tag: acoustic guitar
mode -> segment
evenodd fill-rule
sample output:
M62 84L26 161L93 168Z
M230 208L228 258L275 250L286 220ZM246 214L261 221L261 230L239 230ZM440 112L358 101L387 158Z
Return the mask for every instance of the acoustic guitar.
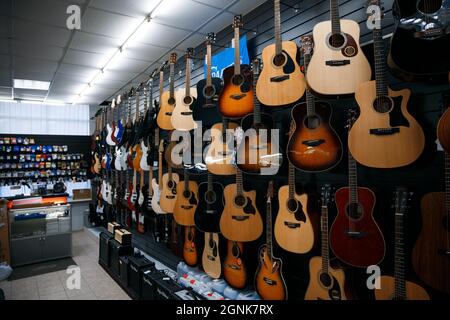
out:
M234 17L233 25L234 33L234 65L227 68L223 71L224 88L219 98L219 111L223 117L230 118L241 118L249 114L253 111L253 88L252 73L249 65L241 65L240 54L240 29L243 25L242 16L238 15Z
M247 268L245 263L243 259L243 243L229 240L227 247L227 254L223 266L223 275L225 280L228 284L234 288L239 289L243 289L247 282Z
M235 156L235 130L238 126L235 122L230 122L224 117L221 123L214 124L210 130L211 142L205 149L205 161L208 171L216 175L236 175Z
M289 162L288 175L288 185L283 186L278 190L279 210L275 220L274 230L275 238L280 247L287 251L299 254L307 253L313 248L315 238L313 222L308 211L309 207L309 198L307 194L297 194L295 184L295 168Z
M193 108L193 119L196 121L202 121L202 126L205 128L209 128L214 124L220 121L222 117L218 110L218 100L223 88L223 81L218 77L213 77L212 72L212 46L216 40L216 33L208 33L206 43L206 68L207 66L206 79L200 80L197 84L197 102Z
M258 80L256 87L256 94L260 102L267 106L281 106L294 103L299 100L304 95L306 84L304 75L301 71L297 61L298 53L297 45L292 41L282 41L281 28L280 0L274 0L275 36L275 43L264 48L262 54L263 65L264 67Z
M254 93L254 114L248 115L242 120L240 132L244 131L243 136L238 138L240 142L237 152L237 165L239 169L248 174L273 175L277 173L282 163L282 156L276 141L272 141L271 136L272 136L273 120L269 114L261 113L261 108L258 99ZM260 69L260 60L256 58L253 62L253 75L254 87L259 77Z
M152 184L153 196L151 202L151 206L153 210L156 214L166 214L166 211L161 208L161 197L163 182L162 183L163 172L162 161L164 150L164 142L162 139L159 143L159 148L158 171L158 181L154 178L151 183Z
M339 0L330 0L330 6L331 20L318 23L314 27L313 32L313 36L315 44L314 53L311 60L306 77L310 89L321 95L340 95L353 94L358 86L363 82L370 81L371 77L371 67L359 44L360 30L358 23L352 20L344 19L340 19L339 10Z
M194 53L194 48L188 48L186 55L186 67L185 71L186 75L185 82L185 89L179 89L175 94L176 99L175 108L173 109L171 119L172 127L177 130L184 131L189 131L195 129L197 126L193 119L193 111L194 106L197 102L196 101L197 92L195 88L191 88L191 61L193 57Z
M160 204L161 208L164 212L172 214L174 210L175 203L177 198L177 186L179 182L179 177L177 173L173 173L172 167L170 163L168 163L168 172L162 176L162 187L160 199Z
M375 27L373 31L375 64L375 81L364 82L358 87L355 93L356 100L360 108L360 116L350 131L349 140L349 148L354 158L363 165L376 168L393 168L405 166L415 161L423 151L425 143L425 138L422 129L418 123L408 111L408 103L411 92L407 88L396 92L388 88L385 55L381 29ZM379 5L379 0L374 2Z
M220 233L220 220L223 209L223 197L222 197L224 188L222 184L213 180L213 175L208 171L207 177L207 181L200 184L198 188L199 200L194 216L195 227L201 231L207 233Z
M290 137L287 149L287 155L289 160L297 169L310 172L317 172L329 170L337 165L342 158L342 144L340 139L334 130L331 125L331 120L332 110L330 105L323 101L316 101L311 91L307 88L306 93L306 103L302 103L295 106L291 113L291 117L295 125L295 130ZM310 62L313 44L312 36L303 36L301 39L305 70L307 70Z
M263 225L261 216L256 205L256 191L243 191L243 179L241 170L237 169L236 178L236 183L227 185L224 190L225 206L220 221L220 229L225 238L234 241L244 242L253 241L259 238L263 230Z
M384 275L380 277L380 289L374 291L376 300L430 300L428 293L420 286L413 282L405 280L406 267L405 263L404 232L404 217L410 196L410 194L406 188L400 187L395 191L395 247L394 270L394 276L388 276Z
M204 243L205 243L203 252L202 257L202 266L206 274L212 278L217 279L221 277L222 269L220 254L219 245L219 234L211 232L205 232L204 237Z
M444 107L446 110L439 120L437 128L437 134L439 141L445 152L450 153L450 95L448 92L444 97ZM450 72L449 74L449 82L450 80Z
M384 259L385 251L385 241L382 233L373 217L373 211L376 199L374 194L370 189L366 188L358 187L357 176L357 165L352 155L351 150L348 153L348 178L349 183L348 187L338 189L335 196L338 213L332 225L330 232L330 245L335 255L342 261L349 265L361 268L379 264ZM348 126L350 131L355 118L355 112L351 109L349 113Z
M310 259L309 266L310 278L307 290L305 296L305 300L347 300L345 274L343 269L339 268L335 268L330 265L328 234L328 207L332 199L332 189L330 185L325 185L322 189L321 198L322 205L321 210L321 256L316 256Z
M395 0L393 6L393 14L395 22L395 29L391 41L390 52L388 60L388 64L395 74L408 81L415 80L427 80L431 78L436 78L444 80L450 69L450 20L450 0Z
M169 65L169 91L161 92L161 85L160 88L160 109L157 116L157 123L160 128L164 130L173 130L174 128L171 122L172 113L176 103L176 100L174 86L174 77L175 73L174 69L177 61L177 55L174 51L170 56ZM161 76L164 72L160 72L160 81L164 81Z
M175 220L177 224L184 226L195 226L194 217L199 200L198 190L198 186L196 182L189 179L189 174L186 168L184 171L184 182L177 185L176 195L177 194L175 203L173 211L173 215Z
M412 261L413 267L418 276L428 285L440 291L450 294L450 279L448 275L450 274L450 176L450 155L445 152L445 192L434 192L426 194L422 199L421 203L422 221L422 228L412 252Z
M258 294L263 300L287 300L287 294L288 296L286 285L282 273L282 260L273 256L272 231L272 210L271 203L273 196L273 180L269 183L266 206L266 243L259 248L259 263L255 278L255 287Z
M185 226L185 234L183 248L183 258L187 265L193 267L195 267L198 263L198 255L196 246L195 241L196 231L195 227L191 226Z

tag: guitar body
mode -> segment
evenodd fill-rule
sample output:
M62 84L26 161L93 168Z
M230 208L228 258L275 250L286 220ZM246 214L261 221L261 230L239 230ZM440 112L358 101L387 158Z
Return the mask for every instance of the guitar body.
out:
M157 184L156 179L152 179L153 196L151 200L151 206L153 211L157 214L165 214L166 212L161 208L160 203L160 198L161 196L158 183Z
M347 300L345 284L345 274L343 270L330 267L328 269L328 276L322 272L322 257L312 257L309 263L310 280L308 286L305 296L305 300Z
M241 118L253 112L253 87L252 72L249 65L241 65L241 77L234 75L234 66L230 66L223 71L224 88L219 98L219 111L223 117L230 118ZM241 81L237 81L239 77Z
M124 130L124 128L121 120L119 119L118 123L116 127L115 133L115 137L118 145L119 143L120 145L123 136Z
M208 171L216 175L236 175L235 156L235 151L231 149L229 143L223 141L223 123L215 123L211 129L211 143L207 147L205 161ZM235 123L228 123L228 130L234 130L239 126ZM234 146L234 143L231 145ZM234 142L234 135L233 140Z
M187 265L193 267L195 267L198 263L198 258L196 246L195 241L195 236L196 232L195 227L186 227L185 232L185 236L183 248L183 258Z
M301 99L305 92L306 86L305 78L297 62L298 48L294 41L284 41L282 44L282 53L284 57L283 64L276 62L276 54L275 43L264 48L262 54L262 59L264 67L259 77L256 88L256 94L260 102L265 105L275 107L291 104Z
M219 235L216 233L205 233L204 248L202 256L202 266L206 274L212 278L216 279L220 278L222 271L219 249Z
M295 130L288 141L287 154L288 158L292 165L300 170L311 172L324 171L329 170L337 165L342 158L342 143L339 137L331 126L330 122L332 111L331 106L325 102L315 102L315 115L308 118L306 104L300 104L294 107L292 111L291 116L295 123Z
M177 184L176 199L174 208L173 212L174 218L177 224L184 226L195 226L194 215L199 201L198 194L198 184L194 181L189 181L189 185L188 190L185 190L185 186L183 182Z
M422 220L422 229L412 252L412 263L415 271L422 280L430 286L440 291L450 294L450 279L448 275L450 274L450 261L449 256L445 254L450 231L446 227L446 223L445 198L445 193L441 192L435 192L424 195L421 202Z
M274 233L276 241L284 250L295 253L301 254L309 252L313 247L315 238L313 225L308 212L307 213L308 203L308 196L305 194L300 195L296 194L294 196L296 201L295 204L289 205L289 186L286 185L281 187L278 192L279 204L279 211L276 217L274 228Z
M437 135L440 143L445 151L445 152L450 154L450 108L448 108L444 114L441 117L438 124L437 131Z
M248 134L244 134L244 137L238 148L237 155L237 166L242 171L249 174L256 174L273 175L277 173L281 165L282 160L281 156L273 156L269 158L266 156L281 154L277 145L271 143L270 129L273 128L273 119L269 114L261 113L261 123L254 127L254 115L247 115L242 121L241 126L244 132L250 129L254 129ZM260 142L261 136L258 129L266 129L265 138Z
M383 113L377 112L373 104L377 104L376 93L376 86L375 81L370 81L359 86L355 94L356 99L361 111L359 117L351 128L349 135L349 149L354 158L360 163L366 166L376 168L392 168L405 166L415 161L423 151L425 143L425 138L422 129L417 121L409 114L407 105L410 96L410 92L407 88L400 91L393 91L389 89L389 100L392 108L390 112Z
M172 113L174 109L175 105L175 99L171 100L169 91L165 91L162 95L160 99L161 103L160 104L160 109L157 116L157 123L160 128L164 130L174 130L174 127L172 126L171 119Z
M114 146L115 144L115 143L112 138L113 136L113 132L114 128L109 125L111 124L107 124L107 128L106 143L110 146Z
M169 176L166 172L163 177L162 183L163 187L160 198L160 206L163 211L167 213L173 213L174 208L177 196L177 186L179 182L179 178L178 174L174 173L172 175L172 180L169 180Z
M247 269L242 255L243 249L243 244L238 242L228 241L227 255L224 262L223 272L224 278L229 285L237 289L241 289L244 288L247 282Z
M359 204L358 217L350 218L348 213L349 201L349 188L345 187L337 190L335 197L338 213L331 227L330 234L330 245L335 255L342 261L349 265L356 267L365 267L378 264L384 259L385 251L385 243L383 235L377 224L373 218L373 209L375 205L375 195L370 189L366 188L358 187L357 192ZM356 231L360 234L349 234L349 225L353 226L351 231Z
M171 121L172 127L177 130L184 131L189 131L195 129L197 126L193 119L193 107L196 103L196 99L197 93L195 88L190 88L190 94L191 94L190 98L185 97L185 89L179 89L175 92L176 102L175 107L172 112ZM190 104L186 103L188 100Z
M150 170L150 166L147 160L148 160L149 154L149 146L148 148L142 140L140 148L142 153L139 165L140 169L145 170L143 171L148 171Z
M267 251L266 245L263 245L259 250L259 265L256 273L255 280L255 288L258 294L262 299L267 300L287 300L287 290L286 285L281 273L282 271L282 260L275 258L271 259Z
M450 23L450 19L448 12L450 9L450 0L441 1L417 0L395 0L393 8L396 27L392 37L390 53L388 59L388 65L398 75L407 80L425 80L431 77L441 77L444 82L450 69L450 35L449 31Z
M224 192L225 206L220 221L220 229L225 238L235 241L244 242L253 241L259 238L263 230L263 224L261 216L256 205L256 191L251 191L249 192L243 191L243 197L237 197L237 184L230 184L225 187Z
M314 49L314 53L309 64L307 74L307 81L311 90L321 95L338 95L353 94L357 88L358 85L371 79L371 68L369 63L359 45L360 30L359 26L355 21L342 19L340 20L341 32L345 34L346 41L344 43L342 48L333 48L329 43L329 38L332 32L331 21L327 21L316 24L313 30L313 36L315 45ZM335 66L326 64L333 61L340 62L344 62L348 64Z
M208 128L215 124L215 123L220 122L222 117L218 110L218 100L221 93L223 89L223 84L222 79L213 77L215 78L211 78L211 86L207 86L207 82L206 79L202 79L197 83L196 90L198 96L197 99L197 103L193 107L193 117L194 121L202 121L202 126Z
M102 167L101 164L100 158L98 153L96 151L94 154L94 159L93 170L95 174L99 174Z
M220 221L221 215L223 211L223 185L217 182L213 182L212 189L210 193L208 190L208 182L204 182L199 185L198 195L199 193L199 202L197 208L195 212L194 217L195 226L201 231L206 233L207 232L220 233Z
M395 278L391 276L380 276L380 283L381 289L375 290L375 300L394 300L395 284ZM428 293L420 286L414 283L409 281L405 281L406 300L430 300Z
M135 145L133 149L134 149L133 167L134 169L138 171L141 170L140 165L140 164L143 154L140 144L136 144L138 145Z
M116 170L121 171L127 169L124 167L122 167L122 153L124 149L122 147L120 148L116 146L115 151L115 157L114 166Z

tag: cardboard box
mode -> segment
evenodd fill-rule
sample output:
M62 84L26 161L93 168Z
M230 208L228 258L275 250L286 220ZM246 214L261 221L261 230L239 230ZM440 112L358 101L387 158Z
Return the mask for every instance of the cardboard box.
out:
M92 196L91 193L91 189L74 189L73 192L73 200L91 200Z

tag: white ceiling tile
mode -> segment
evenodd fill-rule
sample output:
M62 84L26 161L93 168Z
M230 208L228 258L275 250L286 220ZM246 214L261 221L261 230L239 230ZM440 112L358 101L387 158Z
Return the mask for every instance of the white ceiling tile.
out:
M64 63L70 64L74 64L93 68L100 69L106 64L108 58L103 54L95 53L91 53L77 50L69 49L66 54L64 58Z
M5 39L0 39L0 54L9 54L9 49L10 51L9 44L9 40Z
M121 57L112 62L109 66L108 64L108 69L114 71L125 71L138 73L145 69L150 63L149 61L138 60L134 59L128 59L124 57Z
M229 11L234 13L235 14L239 14L244 15L248 13L259 6L267 1L268 0L254 0L250 1L246 0L242 0L237 3L229 8Z
M55 27L50 27L26 21L20 21L20 23L15 23L14 35L14 39L32 42L36 45L43 45L47 44L61 47L65 47L68 43L70 38L70 34L71 34L69 30Z
M106 37L98 36L81 32L77 32L74 36L72 41L71 48L85 51L95 53L99 53L112 55L120 46L122 43L118 39L114 39Z
M221 14L216 18L200 29L199 32L207 34L207 33L212 32L218 33L220 31L227 27L231 28L233 20L234 15L228 12L224 12Z
M129 0L92 0L91 7L97 8L122 14L131 16L144 18L157 4L160 0L147 0L143 1Z
M38 22L61 27L66 28L66 20L68 16L66 13L67 7L71 4L53 0L41 0L37 1L21 0L14 0L14 16L27 19Z
M57 73L56 72L55 79L63 80L76 81L78 81L86 84L92 79L93 75L92 75L96 70L94 69L84 69L84 74L83 76L81 71L73 73L64 73L65 70L65 72L69 71L73 71L68 69L68 65L66 65L63 69L61 65L61 67ZM61 68L64 70L61 74Z
M2 68L6 69L11 67L11 60L9 55L0 54L0 68Z
M62 63L59 69L59 73L64 74L71 75L79 77L84 77L84 79L90 79L87 81L89 81L94 77L97 72L99 72L99 69L91 68L80 66Z
M171 47L185 37L189 35L189 32L163 25L153 21L145 24L141 29L139 33L135 35L133 39L133 43L137 43L154 44L163 47Z
M128 81L136 76L137 76L138 73L126 71L107 70L102 76L102 79L120 81Z
M9 31L10 19L4 17L3 16L1 20L0 18L0 37L8 37L9 33Z
M42 81L49 81L53 80L54 72L34 72L27 69L22 69L18 68L14 70L14 77L18 79L26 79Z
M43 72L54 73L56 70L58 65L57 63L29 57L20 57L16 56L15 59L14 64L15 70L21 70L29 72L40 72L45 73ZM34 80L41 80L39 79L31 79Z
M169 48L159 47L151 45L147 45L142 43L136 43L129 46L126 51L126 55L127 57L132 58L150 61L154 61L161 57L163 54L169 50Z
M0 69L0 86L11 86L10 72L9 69Z
M14 96L15 98L24 99L44 99L47 93L47 91L36 90L22 89L14 89Z
M224 8L233 2L235 0L194 0L197 2L203 3L209 5L219 8ZM247 1L249 0L245 0L243 1Z
M82 31L89 32L104 35L115 38L120 40L121 43L134 31L143 18L142 19L127 17L98 10L94 9L88 9L83 19L82 24Z
M175 48L183 52L186 52L187 48L191 47L195 48L196 47L204 42L206 37L204 35L200 34L194 34L184 41L178 46Z
M105 79L98 81L96 84L96 86L113 90L117 90L119 89L127 83L124 81L117 81L109 79Z
M45 45L37 46L35 44L23 41L13 41L13 47L14 53L20 56L37 58L45 60L49 60L57 62L60 61L64 53L64 49L60 47L54 46Z

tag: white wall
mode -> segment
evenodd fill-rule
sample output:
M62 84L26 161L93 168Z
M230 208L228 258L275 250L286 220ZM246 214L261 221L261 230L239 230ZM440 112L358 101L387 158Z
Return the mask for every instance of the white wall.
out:
M90 120L89 122L90 111L88 105L58 105L31 103L23 102L19 103L13 102L0 101L0 134L15 134L58 135L77 135L86 136L90 135Z

